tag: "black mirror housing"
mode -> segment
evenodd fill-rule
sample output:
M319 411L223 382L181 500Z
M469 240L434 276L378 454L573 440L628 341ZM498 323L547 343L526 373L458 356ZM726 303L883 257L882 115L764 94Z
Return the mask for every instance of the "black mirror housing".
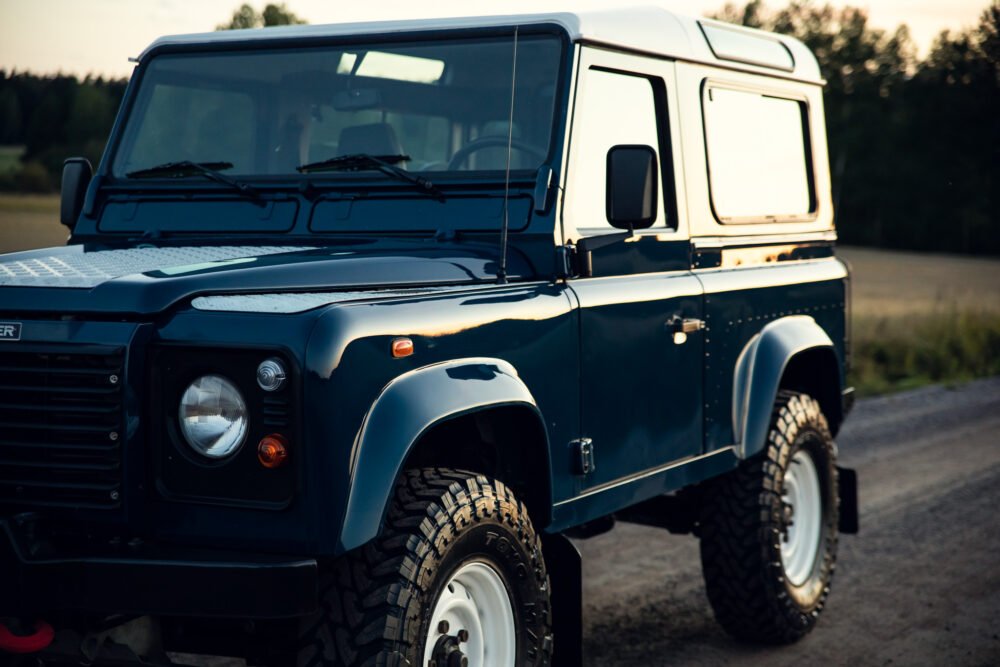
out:
M72 231L82 210L86 195L87 189L93 176L93 170L91 164L86 158L68 158L64 163L61 185L61 195L60 222Z
M644 229L653 225L657 216L658 174L658 164L655 150L647 145L619 145L611 148L607 155L607 171L606 212L609 223L616 228L625 229Z

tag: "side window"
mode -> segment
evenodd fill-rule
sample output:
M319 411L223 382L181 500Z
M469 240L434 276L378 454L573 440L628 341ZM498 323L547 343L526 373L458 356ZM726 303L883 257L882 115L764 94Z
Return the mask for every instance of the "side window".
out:
M730 89L707 85L703 99L706 147L712 205L718 221L722 223L765 221L796 221L811 218L815 210L811 158L805 102L771 96L757 92Z
M571 150L573 157L571 180L572 193L567 197L566 216L584 235L606 232L613 229L606 217L607 153L615 145L647 145L653 148L663 171L657 122L656 98L653 83L648 77L591 69L586 74L586 81L577 99ZM663 186L658 189L657 216L652 228L660 229L666 226L663 202Z

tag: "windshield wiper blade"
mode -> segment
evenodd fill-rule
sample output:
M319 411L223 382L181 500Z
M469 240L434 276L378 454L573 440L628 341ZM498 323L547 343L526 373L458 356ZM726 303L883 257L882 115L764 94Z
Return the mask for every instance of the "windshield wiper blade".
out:
M202 176L208 179L228 186L245 196L260 199L260 193L251 186L220 173L221 170L233 168L233 163L221 161L213 162L196 162L185 160L165 163L148 168L127 173L126 178L137 179L162 177L167 178L183 178L193 176Z
M429 180L407 171L395 165L411 160L410 156L401 154L397 155L372 155L363 153L333 157L325 160L300 165L297 169L301 173L307 173L327 171L348 171L377 170L391 177L416 185L423 192L440 201L445 201L445 195Z

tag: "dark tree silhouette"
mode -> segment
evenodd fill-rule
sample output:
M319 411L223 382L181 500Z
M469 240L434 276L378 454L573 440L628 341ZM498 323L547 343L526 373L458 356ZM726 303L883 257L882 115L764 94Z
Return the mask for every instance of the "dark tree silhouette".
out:
M257 12L248 2L235 9L232 17L228 23L217 26L217 30L243 29L289 25L303 24L307 22L300 18L288 9L284 3L276 4L267 4L261 12Z

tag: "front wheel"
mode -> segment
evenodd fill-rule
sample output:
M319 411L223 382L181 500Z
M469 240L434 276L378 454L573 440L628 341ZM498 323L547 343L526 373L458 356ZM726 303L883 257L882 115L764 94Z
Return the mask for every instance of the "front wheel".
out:
M710 486L700 519L701 555L707 592L717 619L727 632L740 639L768 643L788 643L800 639L813 628L828 596L835 565L838 540L838 487L835 446L818 402L806 394L781 392L776 402L765 450Z
M405 665L443 667L508 667L549 664L552 644L548 579L539 541L525 508L504 484L473 473L442 469L408 470L398 484L383 532L375 541L339 560L325 577L320 612L303 622L297 663L301 667L336 665Z

